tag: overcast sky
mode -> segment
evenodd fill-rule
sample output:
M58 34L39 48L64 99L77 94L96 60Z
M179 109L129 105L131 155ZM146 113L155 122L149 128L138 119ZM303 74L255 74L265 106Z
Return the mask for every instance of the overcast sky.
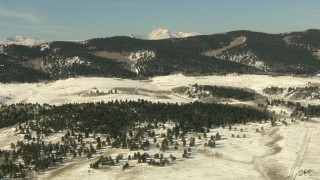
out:
M320 0L0 0L0 39L17 35L22 35L26 37L32 37L49 40L79 40L97 37L104 37L120 35L139 34L146 33L156 28L167 28L174 32L197 32L203 34L211 34L231 31L236 30L248 30L272 33L279 33L293 31L301 31L312 28L315 29L320 29Z

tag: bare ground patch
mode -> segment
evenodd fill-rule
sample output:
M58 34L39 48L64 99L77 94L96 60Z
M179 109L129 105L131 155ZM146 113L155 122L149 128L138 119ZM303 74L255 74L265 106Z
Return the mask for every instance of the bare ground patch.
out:
M224 51L232 48L236 46L240 45L244 43L246 39L246 37L242 36L243 37L239 37L235 39L228 45L222 48L214 50L210 50L202 53L204 56L213 57L214 57L220 53Z
M223 154L219 152L215 151L217 152L213 152L205 149L198 149L197 152L205 155L208 157L213 157L222 158L223 156Z
M188 92L186 91L190 88L183 86L182 87L178 87L172 88L172 92L175 93L180 94L184 94L186 92Z
M320 51L317 51L312 54L315 56L320 57Z
M272 138L269 142L266 143L266 145L270 147L274 147L278 141L282 140L284 138L282 136L277 134L276 136Z
M43 63L43 59L39 58L34 58L36 59L32 59L24 61L20 61L12 59L7 60L10 62L17 63L24 67L36 69L34 70L41 70L42 64Z
M95 161L100 157L96 157L96 158L89 160L87 159L75 160L69 164L65 165L66 166L62 166L62 167L52 171L53 172L50 172L49 176L46 178L44 179L51 179L62 174L63 172L68 171L72 169L77 166L86 166L84 165Z
M272 148L272 153L270 155L276 154L281 152L283 148L277 144L279 141L283 139L283 135L282 137L279 133L278 134L279 128L274 128L276 129L272 129L267 135L271 138L267 143L266 141L265 145Z
M156 98L163 99L173 99L169 97L164 95L155 95Z
M285 171L282 167L277 165L277 164L270 162L267 164L271 164L265 168L266 175L267 175L270 180L277 180L286 179L287 177L283 172ZM272 161L271 159L270 161Z
M130 65L134 63L131 60L120 53L118 52L101 51L97 51L93 53L93 55L104 58L115 60L117 61L126 63Z
M224 103L228 102L232 102L232 100L226 98L216 97L206 97L208 98L204 98L200 99L201 102L208 103L219 103L224 102Z
M120 92L131 94L135 92L137 94L141 94L139 95L143 94L146 95L146 93L152 94L156 94L156 96L159 95L159 96L162 95L170 95L171 93L171 91L155 91L147 89L141 88L140 88L137 90L136 88L122 87L117 87L113 89L116 89L118 91L122 91Z
M116 90L119 91L126 93L132 94L135 90L135 88L123 87L118 87L114 89L118 89Z

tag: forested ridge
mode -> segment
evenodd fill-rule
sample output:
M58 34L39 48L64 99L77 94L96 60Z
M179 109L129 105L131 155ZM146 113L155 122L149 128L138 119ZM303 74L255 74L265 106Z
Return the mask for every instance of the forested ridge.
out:
M310 30L303 32L297 32L281 34L270 34L246 31L235 31L222 34L206 35L177 39L153 40L143 40L120 36L116 37L91 39L83 42L69 42L59 41L48 43L48 47L38 46L30 47L18 45L9 45L1 47L0 68L0 82L34 82L44 80L64 79L69 77L86 76L112 77L129 78L145 78L162 75L167 75L178 72L187 75L205 75L235 73L245 73L281 75L289 74L306 75L312 75L319 74L320 65L319 56L316 55L319 50L320 44L319 40L320 36L319 30ZM231 42L240 37L244 37L245 41L241 44L223 51L217 56L208 57L203 55L204 51L215 50L228 46ZM110 57L99 57L94 54L98 52L107 52L118 53L131 63L124 62ZM150 58L146 57L140 57L134 60L130 60L126 55L139 52L145 52L148 51L154 53L154 57ZM16 73L8 74L9 69ZM256 61L260 63L259 66L254 64ZM79 60L74 61L75 57Z
M138 102L132 101L121 101L92 103L76 104L67 104L60 106L45 105L43 106L31 104L23 105L11 105L7 107L3 107L1 113L1 122L0 126L4 127L24 122L31 119L35 119L42 122L44 127L58 131L77 127L80 132L84 131L104 133L118 134L120 130L130 129L137 123L163 123L169 121L179 123L181 128L186 132L191 130L198 131L205 127L218 126L236 123L245 123L249 121L260 121L271 118L267 112L248 107L240 107L213 103L209 104L197 102L185 104L153 103L142 99Z

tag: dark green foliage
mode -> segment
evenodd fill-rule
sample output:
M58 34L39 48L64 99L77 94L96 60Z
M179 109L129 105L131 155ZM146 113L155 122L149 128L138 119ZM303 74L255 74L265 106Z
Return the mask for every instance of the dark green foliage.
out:
M208 142L208 146L212 148L215 148L216 146L216 144L214 140L209 140Z
M39 71L31 68L25 67L17 63L7 61L8 57L4 56L0 54L0 83L20 82L35 82L43 80L47 80L49 79L49 75L44 72Z
M283 121L280 122L282 123L286 126L289 124L287 122L283 120Z
M97 169L101 166L104 167L111 166L115 166L116 164L114 160L111 156L107 157L101 156L98 160L90 164L90 168ZM118 155L116 159L121 158L122 160L122 155Z
M26 61L27 60L32 58L36 58L45 56L47 51L42 51L40 50L40 46L34 46L32 47L20 45L16 45L12 44L14 45L3 46L3 50L8 56L16 58L22 60Z
M296 107L291 116L299 116L297 117L301 116L304 117L302 116L309 117L320 117L320 105L308 105L307 107L301 106Z
M198 90L199 89L200 89L204 91L209 91L211 95L218 97L229 98L245 101L249 100L253 100L255 96L255 93L246 91L241 89L228 87L224 87L212 86L205 85L203 86L199 86Z
M83 44L76 42L60 41L57 41L50 43L50 50L47 50L51 52L54 51L59 55L66 57L80 56L81 58L83 55L87 55L87 47Z
M40 106L35 104L18 104L14 105L11 105L2 107L0 110L0 128L7 127L18 123L22 123L27 121L35 117L37 111L39 110ZM22 128L18 129L21 131L19 132L24 131L22 127L20 126Z
M239 72L256 73L262 71L253 67L247 66L242 64L229 61L221 60L216 58L212 58L201 56L189 56L185 54L181 55L173 55L169 57L165 57L163 58L159 57L156 59L148 61L144 61L137 64L142 67L143 67L140 73L141 76L147 77L161 75L168 75L172 73L179 72L188 75L204 75L221 74Z
M2 164L0 167L0 179L4 179L5 176L9 176L10 179L14 178L15 179L19 178L24 179L26 175L25 176L24 168L25 168L21 163L18 165L12 162L7 163L9 164Z
M183 158L188 158L189 156L188 152L186 151L188 150L184 150L182 157Z
M52 55L46 57L44 60L45 67L50 65L50 68L45 68L50 74L51 79L65 79L71 77L81 76L90 77L114 77L129 78L133 78L137 75L131 71L127 68L126 64L112 60L91 55L92 54L85 54L79 57L82 63L77 63L69 64L64 58L72 58L76 56L67 56L63 54L61 55L54 55L50 54Z
M124 170L130 167L128 163L125 163L123 166L123 170Z
M118 101L105 103L101 102L99 103L71 104L59 106L53 106L46 110L40 111L39 115L43 120L43 126L46 128L51 128L55 130L60 130L74 128L78 131L84 132L85 131L101 133L107 133L113 136L121 135L121 131L128 130L137 122L151 122L149 123L166 122L168 118L179 124L180 129L184 132L188 132L192 129L199 132L203 132L203 127L210 127L213 125L218 125L234 123L241 123L245 121L267 119L270 117L267 113L252 108L244 107L237 107L228 105L216 104L206 104L197 102L193 103L180 105L176 104L154 103L142 100L139 102L135 102L131 101L127 102ZM50 119L54 117L54 121Z
M249 32L244 32L243 35L247 38L245 46L238 46L234 48L236 51L241 52L248 50L251 50L260 60L264 61L266 65L271 69L267 71L281 73L306 74L313 74L319 72L320 63L308 50L292 45L287 45L284 40L283 41L284 36L280 34L277 35L261 33ZM302 34L303 37L306 34ZM239 33L238 31L234 33Z
M312 49L320 49L320 30L315 29L311 29L304 32L298 32L290 33L290 35L293 35L293 39L292 37L293 42L297 44L298 45L304 45Z
M273 87L268 87L264 89L263 88L263 93L270 95L274 95L281 94L284 92L285 88L280 87L276 87L272 86Z

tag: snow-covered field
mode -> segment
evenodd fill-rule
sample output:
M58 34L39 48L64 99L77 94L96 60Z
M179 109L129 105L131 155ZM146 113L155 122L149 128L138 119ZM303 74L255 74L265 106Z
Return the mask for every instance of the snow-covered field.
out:
M287 119L288 127L277 121L277 126L272 127L270 122L266 123L250 123L246 125L239 124L233 126L231 131L227 128L217 128L211 129L207 136L213 135L218 131L223 140L217 141L217 148L204 147L205 138L199 139L195 137L202 134L189 134L188 136L196 138L196 147L192 148L191 158L187 159L180 158L184 149L180 144L179 151L166 151L165 156L172 154L177 157L177 161L165 167L156 167L143 164L138 164L134 161L128 162L132 167L124 171L120 166L111 167L101 170L89 169L90 164L97 159L78 159L71 161L56 169L35 175L40 179L320 179L320 150L320 122L305 122L301 121L291 122ZM172 88L198 83L207 85L228 86L251 89L261 94L263 89L270 86L287 87L304 87L309 83L320 83L320 77L304 78L287 76L275 77L262 75L220 76L208 76L188 77L178 74L169 76L157 77L144 81L109 78L74 78L47 83L23 84L0 84L0 103L6 104L21 103L46 103L59 105L64 103L108 101L115 100L133 100L144 99L157 102L179 102L184 103L192 101L183 96L172 93ZM1 149L10 149L10 144L24 137L15 133L15 126L6 128L0 129L0 143ZM115 155L122 153L125 157L133 153L128 150L108 148L102 155ZM48 141L58 141L63 133L59 133L47 138ZM279 114L281 110L288 112L289 110L279 106L270 108ZM159 153L159 149L152 149L149 154ZM319 104L318 99L307 103ZM270 98L277 98L277 96L270 96Z
M137 161L128 161L131 167L127 170L123 171L121 166L116 166L98 170L89 168L91 163L99 158L99 154L89 160L85 158L80 158L70 161L55 169L44 172L36 175L38 179L231 179L320 179L320 168L318 164L320 155L318 139L320 138L320 123L294 122L288 122L288 127L280 123L275 127L271 127L270 123L250 123L246 125L240 124L232 126L231 132L228 128L217 128L211 129L206 138L198 139L197 137L203 133L187 135L196 138L196 147L192 147L191 158L185 159L181 158L182 153L185 148L181 144L178 151L171 150L164 152L160 152L158 148L147 151L149 154L162 153L167 157L171 154L178 158L176 161L165 167L156 167L145 164L138 164ZM10 143L22 138L19 134L15 134L13 127L0 130L0 143L2 148L10 149ZM110 155L114 157L121 153L125 157L134 153L128 150L121 149L107 148L101 155ZM217 141L217 148L204 147L203 144L208 140L211 135L215 135L218 131L223 140ZM55 140L64 135L64 133L58 133L46 139L54 142ZM304 171L311 172L305 174ZM258 128L260 132L256 132ZM233 133L235 137L231 137Z
M156 77L149 80L140 81L135 80L108 78L73 78L47 83L23 84L0 84L0 103L10 104L19 103L46 103L59 105L64 103L108 101L117 99L120 100L133 100L144 99L157 102L189 102L190 100L184 97L171 93L172 88L198 83L199 84L223 86L229 86L243 88L248 88L253 90L260 94L263 94L262 90L267 87L273 86L284 87L304 87L309 83L320 83L320 77L315 77L305 78L286 76L274 77L263 75L249 75L205 76L189 77L179 74L175 75ZM315 104L320 103L319 101L310 101L310 103ZM117 89L117 93L106 93L108 92ZM97 89L101 93L96 93Z

